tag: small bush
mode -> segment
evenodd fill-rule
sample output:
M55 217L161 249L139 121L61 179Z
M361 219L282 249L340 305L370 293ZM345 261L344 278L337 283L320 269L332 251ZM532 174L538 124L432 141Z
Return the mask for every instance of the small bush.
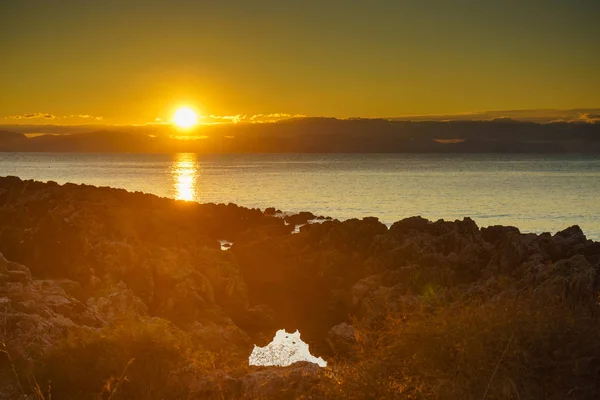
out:
M564 302L542 303L529 299L514 299L495 303L491 302L481 306L462 305L438 310L434 313L417 313L409 316L398 313L388 315L382 330L371 330L363 326L361 338L356 346L351 360L333 367L330 378L321 388L328 398L431 399L565 399L569 398L586 399L600 398L600 339L598 335L600 323L587 308L574 308Z
M204 374L212 368L212 354L196 348L186 335L165 320L155 318L147 321L125 321L98 331L80 329L69 333L63 341L53 346L37 364L35 375L39 382L51 381L53 398L65 399L76 398L108 398L113 394L113 399L173 399L185 397L188 382L191 378Z

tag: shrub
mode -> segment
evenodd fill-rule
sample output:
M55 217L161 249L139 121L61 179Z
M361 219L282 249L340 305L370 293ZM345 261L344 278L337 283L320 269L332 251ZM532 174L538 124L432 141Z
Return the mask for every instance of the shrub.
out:
M113 394L113 399L172 399L185 397L187 386L183 382L209 371L212 367L212 354L196 348L185 333L172 326L168 321L156 318L145 321L124 321L99 331L78 329L69 333L62 342L56 344L37 362L35 374L39 382L51 381L53 398L67 399L72 398L108 398Z
M533 299L515 299L476 306L464 305L439 309L435 313L389 314L382 330L371 330L363 326L361 337L354 349L352 360L333 367L329 380L320 388L330 398L369 398L392 399L404 398L467 399L561 399L572 398L585 399L600 398L600 339L597 334L600 324L587 307L575 308L562 301L540 303Z

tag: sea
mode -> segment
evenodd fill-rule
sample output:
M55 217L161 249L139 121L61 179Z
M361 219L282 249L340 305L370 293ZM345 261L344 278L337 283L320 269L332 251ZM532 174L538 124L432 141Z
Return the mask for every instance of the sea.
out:
M229 203L255 208L275 207L286 212L310 211L315 214L344 219L375 216L388 225L403 218L418 215L431 220L454 220L469 216L480 226L499 225L517 226L523 232L556 232L576 224L582 228L588 238L600 241L600 156L503 154L256 154L249 155L141 154L7 153L0 153L0 175L63 183L69 182L121 188L187 201Z

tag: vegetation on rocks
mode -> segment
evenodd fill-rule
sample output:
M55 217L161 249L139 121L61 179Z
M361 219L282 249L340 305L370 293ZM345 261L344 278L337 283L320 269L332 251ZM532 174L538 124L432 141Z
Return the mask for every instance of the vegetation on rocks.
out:
M32 182L10 177L0 179L0 398L119 399L365 398L414 399L594 399L600 397L600 244L586 239L577 225L555 234L521 234L516 227L478 227L473 220L431 222L417 216L399 221L389 228L374 218L340 221L321 218L319 223L305 223L316 218L310 212L289 216L272 209L262 211L229 205L187 203L123 190L80 185ZM314 354L328 360L327 369L301 362L288 367L249 367L246 362L254 344L265 346L279 329L299 330ZM230 249L222 251L219 240L234 242ZM297 224L304 224L298 234L291 234Z

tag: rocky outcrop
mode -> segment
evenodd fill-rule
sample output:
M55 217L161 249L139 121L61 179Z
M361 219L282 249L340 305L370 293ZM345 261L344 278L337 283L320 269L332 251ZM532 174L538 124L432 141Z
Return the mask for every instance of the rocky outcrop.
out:
M316 218L310 212L279 218L277 210L250 210L232 204L224 205L186 203L123 190L77 185L24 181L14 178L0 178L0 296L4 341L17 359L34 363L73 334L93 333L96 346L108 346L104 338L123 338L123 320L138 334L124 349L160 350L172 355L177 370L158 379L180 379L176 387L190 388L191 398L295 398L321 379L322 371L311 364L298 364L285 368L253 368L240 371L230 366L247 358L253 345L266 345L277 329L299 330L311 349L325 357L333 371L338 361L353 362L353 349L363 345L362 336L376 332L393 317L395 325L404 323L417 314L430 317L463 307L516 303L550 304L557 301L596 319L600 276L600 243L589 241L577 225L554 234L521 233L518 228L495 226L480 229L471 218L451 222L412 217L394 223L389 229L375 218L328 220L304 226L292 236L294 225ZM120 374L126 361L114 356L120 362L101 371L109 377ZM88 342L81 340L67 345L82 347L85 356ZM236 242L226 251L222 251L219 240ZM578 327L575 318L570 329Z
M284 219L288 224L293 226L303 224L305 224L310 220L316 219L316 217L313 213L309 212L301 212L296 214L285 216Z
M324 376L324 371L314 363L304 362L298 362L286 367L254 367L250 369L241 377L237 378L224 374L219 374L208 377L195 382L190 386L189 400L212 399L232 399L236 398L253 399L296 399L309 395Z
M0 179L0 250L10 259L26 265L37 276L55 280L69 280L80 287L78 299L85 302L101 293L112 292L120 281L145 305L148 314L164 317L182 325L196 321L206 323L223 317L243 315L249 307L245 284L235 260L231 255L221 252L216 237L233 238L264 228L265 232L277 233L277 226L283 232L287 229L281 219L264 216L259 210L248 210L232 204L224 205L184 203L140 193L129 193L123 190L68 184L42 183L10 177ZM15 281L22 272L10 270L10 275L0 279Z
M91 329L103 325L103 316L69 295L65 291L60 285L51 280L37 280L33 278L28 268L17 263L9 261L0 253L0 308L3 322L3 326L0 341L6 343L13 353L11 357L29 359L33 356L41 354L47 348L66 334L69 329L76 327L85 327Z
M357 333L353 326L346 323L341 323L331 328L328 333L327 337L327 341L333 352L338 355L343 355L348 353L353 347L357 340Z

